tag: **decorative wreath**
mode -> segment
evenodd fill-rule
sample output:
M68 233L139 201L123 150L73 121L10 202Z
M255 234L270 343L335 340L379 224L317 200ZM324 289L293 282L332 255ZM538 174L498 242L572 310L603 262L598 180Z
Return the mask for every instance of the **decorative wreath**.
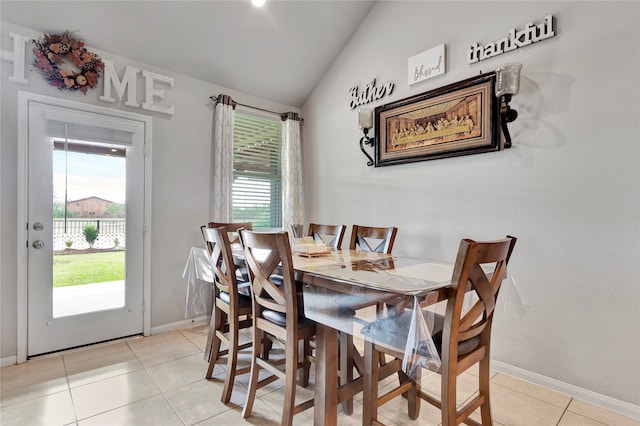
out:
M65 89L73 91L80 90L85 94L88 88L96 87L101 72L104 68L104 64L98 55L87 50L84 46L84 42L74 39L68 31L60 35L51 35L45 34L41 40L32 40L36 47L33 49L34 57L33 66L37 68L50 85L57 87L61 90ZM62 68L65 58L69 64L75 65L77 69Z

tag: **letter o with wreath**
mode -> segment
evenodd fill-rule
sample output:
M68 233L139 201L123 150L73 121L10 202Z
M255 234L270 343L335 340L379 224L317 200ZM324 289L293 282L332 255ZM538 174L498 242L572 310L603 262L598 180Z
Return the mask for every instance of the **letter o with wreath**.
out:
M41 40L32 40L36 47L33 49L34 57L33 65L51 85L57 87L61 90L69 90L73 91L80 90L85 94L88 88L94 88L97 84L101 72L104 68L104 64L98 55L87 50L84 46L84 42L74 39L68 31L60 35L51 35L45 34ZM70 64L75 65L76 69L72 69L63 67L65 60Z

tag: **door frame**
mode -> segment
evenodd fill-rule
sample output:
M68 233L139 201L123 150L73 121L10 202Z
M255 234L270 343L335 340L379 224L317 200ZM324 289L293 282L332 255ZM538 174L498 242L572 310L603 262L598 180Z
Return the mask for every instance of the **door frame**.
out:
M138 121L144 123L145 166L144 174L143 277L143 335L148 336L151 331L151 239L152 149L152 117L140 114L64 99L22 91L18 91L18 126L17 203L17 305L17 363L27 362L28 307L28 250L27 246L28 236L27 224L28 210L28 132L29 102L35 101L43 104L89 112L114 117Z

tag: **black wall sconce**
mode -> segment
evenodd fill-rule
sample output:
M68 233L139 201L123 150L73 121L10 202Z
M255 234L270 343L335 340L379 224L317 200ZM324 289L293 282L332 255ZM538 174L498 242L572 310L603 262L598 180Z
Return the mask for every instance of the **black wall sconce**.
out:
M507 124L516 120L518 115L517 111L511 108L509 104L513 95L516 95L519 91L521 64L517 63L510 63L496 68L496 77L495 94L500 100L501 127L505 138L504 149L511 148L512 144L510 135Z
M373 126L373 115L371 110L367 109L359 109L358 112L358 124L359 128L363 130L364 135L360 140L360 149L368 159L367 166L372 166L374 162L373 159L367 152L364 148L364 145L374 147L374 139L368 136L368 132Z

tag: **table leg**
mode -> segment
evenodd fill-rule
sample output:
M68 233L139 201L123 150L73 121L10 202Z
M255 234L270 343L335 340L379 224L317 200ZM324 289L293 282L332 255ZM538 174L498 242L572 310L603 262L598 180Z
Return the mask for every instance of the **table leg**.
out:
M314 415L314 426L337 426L337 400L338 378L338 332L330 327L317 323L316 328L316 377L315 392Z
M339 372L340 370L339 381L341 386L352 382L353 380L354 355L353 336L350 335L344 332L340 332L339 335L340 346L339 355ZM345 414L350 415L353 413L353 398L349 398L343 402L343 410Z
M378 375L379 359L374 359L373 343L369 340L365 340L364 372L363 395L363 407L362 426L368 426L377 423L378 384Z

